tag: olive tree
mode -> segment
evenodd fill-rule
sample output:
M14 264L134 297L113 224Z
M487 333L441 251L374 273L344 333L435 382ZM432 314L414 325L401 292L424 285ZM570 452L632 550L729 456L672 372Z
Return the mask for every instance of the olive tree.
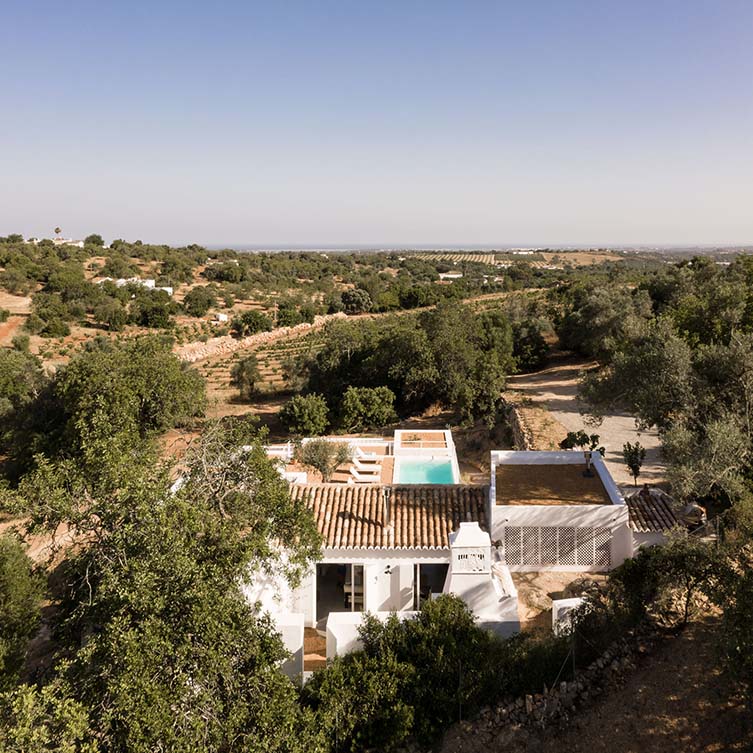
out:
M352 460L352 452L350 447L347 443L331 442L324 439L314 439L300 445L296 452L296 460L302 464L313 468L321 473L324 481L329 482L337 469L342 465Z
M255 354L252 353L241 359L233 365L230 372L231 384L239 390L239 395L242 400L249 400L254 396L256 385L260 378L260 373L258 364L258 360Z
M60 658L56 675L73 690L74 700L88 711L90 724L103 748L114 753L157 750L188 751L322 751L308 712L298 707L296 687L278 668L287 655L275 626L244 594L241 587L254 571L270 572L295 583L320 551L321 541L306 503L292 501L286 484L264 452L262 436L241 422L228 427L213 423L185 457L185 483L173 492L167 468L147 463L114 464L111 472L91 476L78 463L43 461L19 488L35 530L53 531L63 523L75 538L89 542L86 547L66 553L66 577L58 615ZM106 452L101 462L111 462Z

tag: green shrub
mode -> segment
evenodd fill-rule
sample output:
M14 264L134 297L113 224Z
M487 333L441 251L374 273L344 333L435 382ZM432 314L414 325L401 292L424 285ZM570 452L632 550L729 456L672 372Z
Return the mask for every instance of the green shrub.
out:
M395 421L397 417L395 410L395 395L387 386L373 388L365 387L349 387L346 391L340 404L340 419L342 428L349 432L379 428L383 427Z
M48 319L40 334L45 337L64 337L70 334L70 327L65 320L58 318L53 318L49 320Z
M216 296L213 288L206 286L200 286L194 288L187 293L183 301L183 307L186 313L194 317L200 317L205 315L210 308L216 304Z
M316 673L303 689L303 702L316 712L316 723L324 734L332 750L357 752L365 750L391 751L405 741L413 726L414 710L405 700L406 688L414 682L412 666L397 660L394 654L372 656L359 652L335 658L327 669Z
M18 540L6 534L0 538L0 687L7 687L15 683L24 660L29 639L38 625L43 591L43 578L34 571L32 562L27 556Z
M86 707L74 699L69 689L57 680L40 688L32 685L21 685L0 695L0 753L97 753L100 749L96 741L97 735L90 729L88 713Z
M324 433L329 423L328 416L328 405L322 396L318 394L310 394L308 395L297 395L282 406L279 415L281 421L288 431L298 436L317 436Z
M12 344L13 348L19 351L24 352L28 352L30 345L30 339L29 335L23 334L16 334L12 340Z
M341 295L342 306L344 311L349 314L358 314L370 311L372 307L372 301L370 296L367 291L359 289L345 290Z
M109 299L96 307L93 314L95 322L106 327L111 331L121 331L126 325L128 318L128 314L126 310L117 299Z
M232 330L238 337L243 337L255 334L259 332L271 330L272 326L271 320L259 311L249 310L233 318L231 325Z
M513 353L518 370L524 372L533 371L542 367L550 349L543 336L540 323L536 320L528 319L523 321L514 323L512 328L513 340Z

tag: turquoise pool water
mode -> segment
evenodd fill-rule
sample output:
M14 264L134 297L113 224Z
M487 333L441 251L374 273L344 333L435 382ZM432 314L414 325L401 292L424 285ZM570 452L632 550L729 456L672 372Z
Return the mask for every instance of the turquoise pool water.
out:
M428 460L412 460L400 459L398 467L398 476L397 483L404 484L455 484L451 462L443 460L438 461Z

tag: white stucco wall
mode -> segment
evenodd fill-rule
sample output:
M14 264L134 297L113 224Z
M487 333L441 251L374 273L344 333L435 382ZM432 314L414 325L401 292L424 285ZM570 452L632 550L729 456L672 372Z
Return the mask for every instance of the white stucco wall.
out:
M365 611L389 611L391 600L391 575L385 572L386 566L379 562L375 562L364 566L364 607Z
M308 572L303 578L299 586L293 591L290 605L291 611L303 613L304 618L304 622L307 627L315 627L316 617L316 569L313 565Z
M494 505L492 512L492 530L491 537L494 542L504 541L504 526L529 527L539 526L546 527L608 527L611 532L610 554L611 558L611 568L617 566L633 554L633 535L629 525L629 516L627 506L623 505L550 505L530 506ZM567 566L549 565L508 565L512 571L596 571L595 567L571 565Z
M340 612L342 613L331 613L327 621L326 651L327 659L330 660L337 656L361 649L362 643L358 636L358 630L364 615L360 613ZM372 615L383 621L390 617L391 612L373 612ZM414 616L418 613L411 611L405 611L398 614L401 619L406 619Z
M281 667L283 673L292 678L302 675L303 671L304 651L304 615L300 613L289 613L276 616L275 623L286 649L290 652L291 656Z

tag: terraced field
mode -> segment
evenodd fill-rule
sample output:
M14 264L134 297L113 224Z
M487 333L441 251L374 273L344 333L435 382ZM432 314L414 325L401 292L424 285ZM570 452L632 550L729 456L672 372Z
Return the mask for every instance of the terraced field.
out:
M414 254L415 258L431 261L462 262L473 262L487 264L494 264L495 256L494 252L482 253L461 252L449 253L440 252L436 253L431 253L422 253Z
M207 391L210 402L209 416L235 415L247 412L254 405L237 401L237 390L230 385L230 371L235 364L252 353L256 355L262 380L258 386L259 400L268 401L272 397L290 392L295 386L288 382L286 366L305 353L315 353L324 343L321 331L312 331L304 334L294 334L271 343L245 348L200 361L194 366L207 381Z

